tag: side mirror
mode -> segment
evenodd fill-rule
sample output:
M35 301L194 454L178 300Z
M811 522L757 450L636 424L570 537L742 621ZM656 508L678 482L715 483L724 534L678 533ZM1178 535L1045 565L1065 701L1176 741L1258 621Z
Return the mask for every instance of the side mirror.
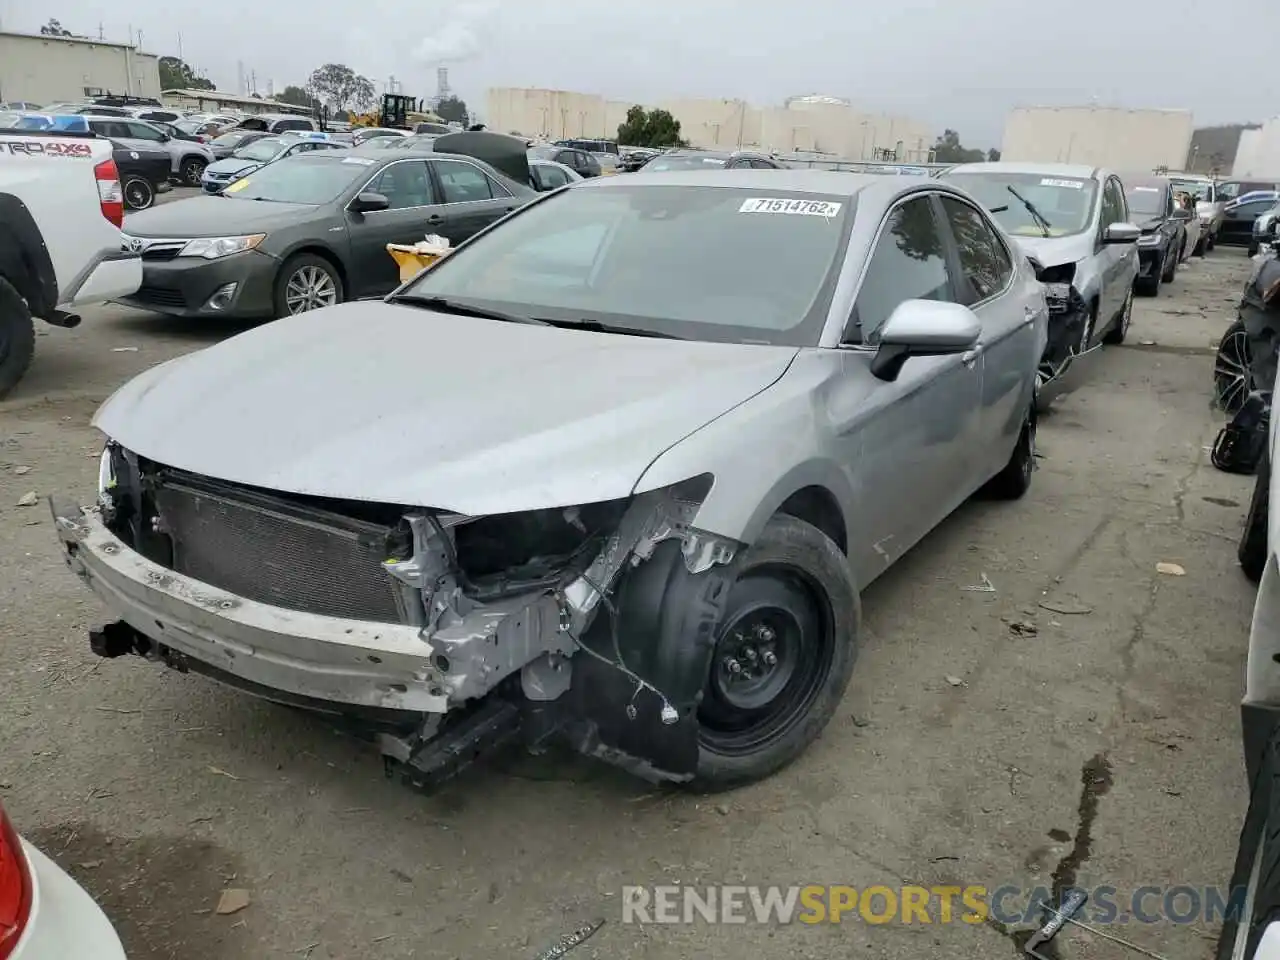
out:
M1107 244L1123 244L1136 243L1142 232L1140 227L1132 223L1118 222L1109 225L1103 230L1102 243Z
M908 300L899 304L885 322L880 334L877 352L871 363L871 373L886 382L896 379L907 359L913 356L937 356L963 353L977 344L981 334L981 324L975 313L962 305L947 302L923 300Z
M359 193L350 204L350 209L355 212L365 213L385 210L390 207L390 201L387 196L373 191Z

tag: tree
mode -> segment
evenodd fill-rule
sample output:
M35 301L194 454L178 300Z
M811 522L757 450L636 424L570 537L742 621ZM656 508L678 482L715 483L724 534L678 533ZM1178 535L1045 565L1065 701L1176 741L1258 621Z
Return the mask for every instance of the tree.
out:
M995 162L1000 160L1002 155L1000 150L993 147L988 150L986 158L988 162Z
M371 80L356 73L349 67L342 64L330 63L317 68L309 77L308 84L317 97L334 109L343 109L353 106L357 108L367 108L376 100L376 90Z
M687 146L687 141L680 138L681 128L680 123L666 110L656 109L647 111L641 106L635 105L628 109L625 121L618 127L617 134L618 143L630 146L657 148L675 146Z
M51 18L47 23L40 28L40 34L48 36L60 36L69 37L74 35L70 30L63 28L59 20Z
M194 69L184 61L176 57L168 56L162 56L158 62L159 73L161 90L182 89L211 90L215 89L215 85L205 77L197 75Z
M279 102L297 106L310 108L315 106L317 100L303 88L295 85L287 85L275 99Z
M937 139L933 151L935 161L943 163L981 162L988 157L985 151L974 149L967 149L962 146L957 132L951 129L946 129L941 137Z
M447 122L456 122L466 126L469 122L469 113L465 102L456 96L450 96L440 100L434 111L440 117Z

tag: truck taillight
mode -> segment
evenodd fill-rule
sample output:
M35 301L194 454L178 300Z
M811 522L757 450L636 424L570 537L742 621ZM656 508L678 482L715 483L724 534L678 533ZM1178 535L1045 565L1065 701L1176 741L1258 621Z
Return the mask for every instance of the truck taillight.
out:
M117 167L112 158L95 165L94 172L103 216L119 228L123 226L124 214L123 192Z
M2 807L0 807L0 960L7 960L15 949L29 918L32 901L32 882L28 864L20 842Z

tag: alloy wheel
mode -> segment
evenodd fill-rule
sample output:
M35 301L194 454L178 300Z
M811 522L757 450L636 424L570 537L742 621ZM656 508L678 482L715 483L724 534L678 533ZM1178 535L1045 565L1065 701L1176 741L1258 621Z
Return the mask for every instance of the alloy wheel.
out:
M310 310L337 304L337 288L333 278L329 273L320 267L312 265L302 267L291 276L286 287L285 299L289 315L296 315Z
M1236 327L1221 342L1215 359L1214 378L1215 398L1220 408L1228 414L1234 414L1241 408L1252 387L1251 362L1251 351L1247 334L1242 327Z

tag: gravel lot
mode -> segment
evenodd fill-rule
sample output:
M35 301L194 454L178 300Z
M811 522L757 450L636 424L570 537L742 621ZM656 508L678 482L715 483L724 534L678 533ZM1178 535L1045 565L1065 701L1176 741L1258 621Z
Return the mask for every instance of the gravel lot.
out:
M864 596L866 638L852 686L832 727L800 762L764 784L711 800L649 788L605 767L567 756L498 757L431 798L383 780L377 755L306 716L129 658L105 662L89 654L85 632L104 612L62 565L45 506L16 506L27 491L93 497L99 441L88 418L115 387L148 366L238 332L111 307L89 311L76 331L42 328L31 375L0 408L0 797L22 830L99 898L135 960L276 958L531 958L565 932L597 917L608 922L573 958L707 958L892 957L1021 955L1008 932L989 925L691 926L622 925L620 887L629 883L1047 884L1055 871L1085 884L1226 883L1246 802L1237 721L1252 590L1237 569L1233 551L1253 480L1215 472L1205 450L1220 422L1210 408L1212 345L1229 320L1249 263L1241 250L1224 249L1184 267L1157 300L1138 300L1129 345L1096 354L1088 382L1042 421L1040 466L1030 496L1015 504L975 503L963 508ZM1214 930L1206 926L1137 926L1122 935L1177 960L1209 957ZM1122 949L1070 928L1059 937L1063 957L1123 957ZM212 912L224 887L247 888L253 902L233 917ZM1186 568L1182 577L1157 574L1161 560ZM996 592L969 591L986 576ZM1052 613L1041 601L1084 611Z

